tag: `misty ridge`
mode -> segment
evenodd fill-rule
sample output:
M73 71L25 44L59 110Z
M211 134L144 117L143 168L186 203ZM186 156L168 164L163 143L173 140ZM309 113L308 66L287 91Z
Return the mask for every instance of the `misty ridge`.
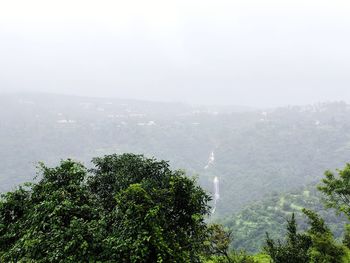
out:
M62 159L70 158L88 161L94 156L116 153L135 152L170 161L172 167L186 169L194 173L200 173L203 183L216 175L233 180L243 177L252 176L261 192L264 187L283 190L301 186L317 180L326 169L333 169L346 162L348 151L348 137L347 132L349 105L344 102L319 103L314 105L281 107L281 108L260 109L238 106L192 106L182 103L170 103L72 96L31 93L1 95L1 135L4 163L13 168L20 156L28 168L39 161L52 163ZM20 174L11 180L18 182L30 179L29 175ZM9 190L13 182L7 184L5 175L2 184L3 190ZM244 196L237 192L240 200L234 205L238 207ZM300 177L302 181L295 181L293 175ZM252 170L260 170L261 175L255 174ZM319 166L315 171L310 163ZM284 181L281 185L278 178ZM250 195L254 194L245 188ZM250 167L253 162L256 167Z

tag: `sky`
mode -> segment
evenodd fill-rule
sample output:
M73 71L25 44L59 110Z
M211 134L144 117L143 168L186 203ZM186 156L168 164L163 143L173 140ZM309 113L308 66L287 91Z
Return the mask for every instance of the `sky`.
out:
M199 104L226 104L264 107L313 103L324 101L344 100L350 102L350 2L346 0L164 0L122 0L10 0L0 0L0 92L43 92L105 97L131 98L148 100L177 101Z

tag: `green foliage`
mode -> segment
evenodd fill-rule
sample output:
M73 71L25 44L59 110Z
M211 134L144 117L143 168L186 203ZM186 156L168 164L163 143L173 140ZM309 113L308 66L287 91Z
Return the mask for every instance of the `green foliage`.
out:
M286 234L286 229L284 225L286 218L290 218L293 213L301 231L307 230L308 224L306 219L302 211L303 207L316 211L325 221L336 238L339 239L343 237L343 227L348 221L344 216L338 215L331 209L325 209L321 202L321 195L313 185L296 190L292 192L281 194L274 193L259 202L252 204L241 211L229 217L217 221L234 233L234 238L231 246L237 249L243 249L256 254L264 244L267 231L272 239L282 239Z
M322 181L322 184L318 188L324 195L325 203L328 207L335 208L338 212L343 213L350 219L350 164L346 164L345 168L342 170L338 170L338 176L334 175L330 170L325 173L325 177Z
M340 263L344 262L344 258L346 255L346 251L344 247L336 243L330 230L325 224L324 220L311 210L303 209L303 213L308 217L309 223L309 228L306 232L299 234L297 232L297 225L294 216L288 221L286 242L277 241L276 242L267 235L265 250L267 254L269 254L274 263L332 263Z
M257 254L252 257L255 262L258 263L271 263L271 257L266 254L262 253L258 253L260 254Z
M210 259L207 259L203 262L208 263L270 263L269 258L264 257L260 256L257 257L248 255L244 252L238 252L240 253L235 252L231 252L233 253L230 253L228 258L224 256L211 256Z
M99 219L99 205L92 199L90 194L83 185L83 181L86 175L86 170L81 164L68 160L62 162L60 166L55 168L48 168L41 165L43 179L26 190L21 189L4 194L0 207L0 224L5 227L1 228L0 259L5 262L34 260L36 262L55 262L64 260L68 262L87 261L91 259L100 248L99 230L94 231Z
M229 250L230 244L232 241L232 232L225 231L221 225L215 224L213 224L208 227L208 231L209 237L207 243L207 248L206 253L210 256L218 257L216 258L222 257L229 263L233 262L229 254Z
M308 251L311 245L311 238L305 234L301 234L297 233L297 225L293 214L290 220L288 220L287 231L287 240L283 243L279 240L276 242L267 235L266 242L265 251L271 258L274 263L309 263L309 258Z
M343 258L345 254L344 248L336 243L330 230L325 224L324 220L318 216L315 212L311 211L312 210L303 209L304 214L309 218L310 229L307 231L307 235L311 238L312 245L309 251L310 259L310 263L339 263L343 262Z
M230 251L230 245L232 241L233 237L232 233L224 229L222 225L217 224L213 224L208 227L208 240L205 242L206 246L205 254L208 259L207 262L224 263L256 263L252 256L247 255L243 250L238 252L233 250Z
M171 171L167 163L145 158L141 155L126 154L94 159L95 167L90 173L82 164L70 160L64 161L57 167L51 168L41 165L42 178L36 183L4 194L0 203L0 262L128 262L199 262L207 235L207 229L203 218L209 211L207 204L209 198L201 188L197 186L195 181L187 177L180 171Z

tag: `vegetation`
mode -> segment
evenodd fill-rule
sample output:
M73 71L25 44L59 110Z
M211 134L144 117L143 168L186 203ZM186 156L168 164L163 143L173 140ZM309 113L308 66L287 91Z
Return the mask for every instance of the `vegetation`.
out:
M305 208L317 212L325 221L337 240L343 239L344 231L344 226L348 221L346 217L342 215L338 215L333 209L326 209L321 203L322 195L317 189L315 185L309 185L309 186L283 194L274 193L260 202L257 202L248 206L241 211L225 218L216 221L221 223L230 231L234 233L234 237L231 248L242 249L254 253L258 253L265 242L266 232L269 232L271 238L279 239L286 235L287 231L284 224L294 215L300 230L305 232L308 228L308 223L307 219L302 211Z
M4 262L135 262L196 262L219 263L346 263L350 258L349 247L349 225L347 225L342 242L337 241L324 219L312 210L303 208L302 212L307 219L307 228L300 231L294 212L288 220L284 239L275 240L266 232L266 242L261 254L249 255L243 250L231 249L235 233L219 224L207 224L205 220L210 210L208 204L210 196L181 170L172 171L167 162L147 158L141 155L127 154L119 155L115 154L93 159L94 168L88 169L78 162L70 160L62 161L58 167L50 168L41 163L40 167L41 175L36 183L28 183L3 195L0 204L0 260ZM350 205L347 201L350 197L347 186L350 176L350 164L342 170L338 170L338 177L328 171L319 188L323 194L326 205L349 217Z
M334 263L349 262L348 243L348 225L346 225L346 231L344 236L343 243L336 242L331 231L322 218L311 210L303 209L303 212L307 217L309 221L309 229L301 234L297 233L297 225L293 214L288 224L287 230L287 237L285 242L278 241L278 244L267 235L265 251L270 255L273 262L277 263L281 262L289 262ZM338 213L344 213L349 219L349 209L350 205L347 201L350 197L350 193L348 190L348 183L350 176L350 167L348 163L343 170L338 170L339 175L335 176L332 172L327 171L321 185L317 188L325 195L324 201L327 206L336 209Z
M206 245L205 256L208 260L205 262L218 263L255 263L254 257L248 255L243 251L237 251L230 249L230 244L233 238L233 233L228 231L227 229L224 229L222 225L213 224L208 227L208 238L205 243Z
M338 170L338 177L328 170L321 184L318 188L323 195L323 200L328 208L335 209L335 213L327 213L325 209L321 209L321 196L309 186L308 188L282 196L276 195L271 196L268 202L264 201L254 205L240 213L239 216L231 217L221 221L234 236L231 247L238 248L237 244L243 240L247 240L247 244L256 244L256 238L260 239L260 232L253 231L257 229L265 230L268 234L265 240L264 250L266 254L260 254L251 258L258 262L271 261L276 263L283 262L297 263L301 262L349 262L350 258L349 247L349 235L348 214L350 203L345 202L350 196L350 192L348 192L349 169L350 165L348 163L343 170ZM286 229L278 229L279 225L284 226L284 220L288 221ZM317 209L317 213L312 210L303 208L303 205ZM257 252L261 250L262 244L256 248L249 250ZM250 228L254 230L249 232L249 225L256 225ZM272 238L269 232L271 229L274 234ZM334 233L337 233L337 239L334 238ZM272 222L266 221L272 217ZM328 220L322 219L324 215ZM265 257L267 253L270 257ZM282 239L275 237L283 237ZM246 237L243 236L245 232Z
M72 160L62 161L58 167L51 168L41 165L42 178L36 183L26 185L4 195L0 203L0 262L199 262L207 235L207 228L203 218L208 212L208 195L181 171L171 171L167 163L137 155L125 154L108 156L94 159L95 168L90 172L81 164Z
M338 170L339 175L335 176L330 170L325 173L325 177L322 181L322 184L318 188L325 196L324 200L327 207L336 209L340 213L344 213L350 220L350 164L347 164L343 170Z
M284 244L280 241L276 242L270 238L267 233L266 245L265 250L270 256L273 261L277 263L288 263L286 262L294 263L292 262L299 263L305 263L309 262L308 251L312 243L311 238L305 234L301 234L297 233L297 226L295 218L294 213L289 221L288 219L287 234L287 238Z
M306 263L310 262L315 263L321 262L328 263L342 263L346 252L343 246L336 243L331 232L322 219L315 213L313 211L304 209L303 211L309 220L310 227L305 233L297 233L297 225L294 216L294 214L288 222L287 231L287 237L285 242L279 241L277 243L269 237L267 233L267 237L265 250L270 256L273 262L278 263Z

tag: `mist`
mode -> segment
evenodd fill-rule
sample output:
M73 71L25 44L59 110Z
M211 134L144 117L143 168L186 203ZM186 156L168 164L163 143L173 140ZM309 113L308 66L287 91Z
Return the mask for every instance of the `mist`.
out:
M0 5L0 92L41 92L103 97L110 97L165 101L177 101L200 104L226 104L265 107L339 100L350 101L350 64L350 16L350 4L345 1L255 1L146 1L49 1L3 1Z

